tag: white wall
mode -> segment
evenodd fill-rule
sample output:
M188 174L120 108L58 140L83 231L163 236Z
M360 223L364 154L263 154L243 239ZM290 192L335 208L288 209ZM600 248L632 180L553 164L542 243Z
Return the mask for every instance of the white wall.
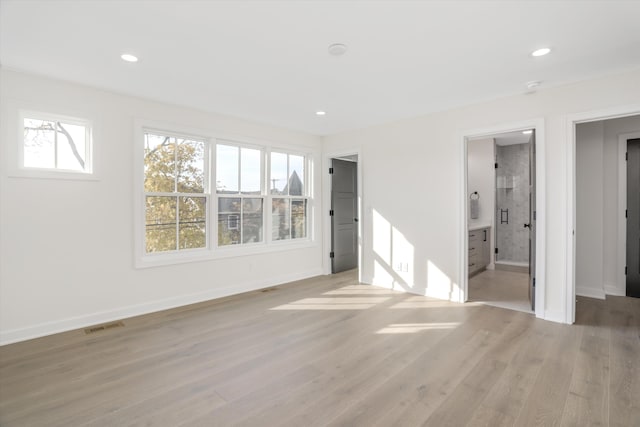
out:
M579 124L576 129L576 293L580 295L603 298L605 294L624 295L626 291L624 282L620 281L620 260L626 258L626 253L619 251L618 232L618 224L624 220L624 210L618 210L618 177L619 167L618 136L640 131L640 116L629 117ZM594 235L590 230L599 230Z
M321 221L315 221L315 244L307 248L256 255L144 269L134 269L133 220L133 169L134 119L138 118L176 124L181 126L299 147L314 154L316 166L321 162L321 138L228 117L119 95L77 85L2 69L0 73L1 97L0 111L2 162L0 173L0 341L4 343L249 290L322 273L321 239ZM20 135L17 108L83 117L93 121L98 181L73 181L9 177L7 148ZM315 215L321 211L320 168L315 167Z
M494 224L495 214L495 167L494 138L476 139L468 141L467 146L467 193L471 194L476 190L480 197L478 202L479 206L479 212L478 219L471 219L468 215L469 227L478 224L489 224L492 228L490 233L491 239L490 247L495 248L494 240L495 234ZM490 268L492 268L494 255L492 249L491 254L491 263Z
M576 225L575 229L576 249L576 294L586 296L598 298L604 298L603 283L603 145L604 127L602 121L580 124L576 126Z
M634 104L640 100L640 72L636 71L541 91L532 95L520 95L471 106L326 137L324 151L337 151L344 147L359 146L362 151L364 218L364 234L363 279L369 283L405 289L415 293L442 296L454 295L461 282L459 265L463 230L459 230L462 199L459 194L463 172L461 135L468 129L486 128L540 118L544 120L546 148L546 236L545 319L568 321L566 305L567 244L570 234L568 228L568 204L572 191L567 186L567 164L570 145L566 131L567 115ZM385 236L389 229L403 237L403 245L411 249L410 273L402 278L392 274L385 262L386 252L392 251Z

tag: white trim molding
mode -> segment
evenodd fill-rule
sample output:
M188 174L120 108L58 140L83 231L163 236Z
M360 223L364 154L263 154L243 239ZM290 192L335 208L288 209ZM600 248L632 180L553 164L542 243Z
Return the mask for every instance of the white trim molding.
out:
M567 202L566 217L566 253L564 294L564 306L566 311L564 322L571 324L575 322L576 294L575 271L575 256L576 252L575 241L576 207L576 124L640 115L640 104L635 104L605 109L578 113L564 116L564 124L566 135L565 139L567 179L567 193L565 198Z
M605 298L605 293L604 289L582 288L578 287L577 289L576 287L576 295L584 297L586 297L604 300Z
M322 160L321 180L323 189L323 201L322 205L326 208L322 211L323 237L323 270L325 275L331 274L331 263L330 254L332 237L331 234L331 220L328 213L331 205L331 178L328 171L331 166L331 159L357 155L357 183L358 199L357 208L359 221L357 225L358 239L358 281L362 283L367 283L371 284L371 280L365 280L362 275L363 255L363 224L371 218L364 218L363 201L363 168L362 153L359 147L358 147L323 153Z
M609 283L605 283L604 286L604 292L606 297L606 295L617 296L626 296L626 283L625 286L621 290L620 287L615 284Z

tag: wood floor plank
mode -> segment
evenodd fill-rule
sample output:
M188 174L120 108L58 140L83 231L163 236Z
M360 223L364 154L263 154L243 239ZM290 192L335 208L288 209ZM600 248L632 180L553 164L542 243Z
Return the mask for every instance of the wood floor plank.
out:
M403 366L402 370L379 387L363 394L358 402L330 422L336 425L384 425L404 412L413 404L421 403L420 414L426 418L446 397L477 362L487 350L491 342L496 339L497 334L482 327L485 323L478 321L461 324L415 360ZM491 329L496 321L502 322L502 310L488 307L488 315L482 318ZM506 312L507 317L513 312ZM455 348L455 352L450 351Z
M365 345L353 346L351 351L335 351L314 363L326 372L322 379L309 384L297 392L296 399L275 407L267 413L261 413L259 419L247 420L249 426L253 420L256 424L261 420L267 423L280 421L287 425L325 425L333 414L341 413L360 400L361 397L396 375L407 365L426 352L440 340L452 331L446 328L435 328L425 331L415 330L406 334L390 333L378 333L372 334L367 330L362 336ZM454 309L453 305L448 310L408 311L395 311L403 314L402 325L446 325L455 324L468 317L467 313ZM319 419L316 414L325 414ZM385 332L383 328L377 332ZM392 320L385 316L386 321Z
M354 271L284 284L267 292L253 292L125 320L125 327L90 335L75 331L0 347L0 426L78 426L179 425L310 426L343 425L357 426L420 425L500 426L505 425L640 426L640 300L618 297L599 300L579 298L576 326L560 325L536 319L532 315L478 304L456 304L356 283Z
M428 419L422 424L426 426L460 426L468 424L477 409L485 397L505 372L518 348L529 338L529 330L531 326L530 315L518 313L514 314L513 321L505 329L493 346L473 368L470 372Z
M516 424L524 426L559 425L562 418L577 354L580 344L583 329L574 326L554 324L548 327L560 331L552 344L552 350L548 352L539 372L533 387L522 410L516 420Z
M548 329L543 321L533 321L525 340L519 344L513 357L509 362L507 369L495 385L484 397L482 402L467 425L471 426L498 425L514 425L516 419L520 413L532 389L547 354L555 343L554 336Z
M638 362L640 358L640 299L616 297L611 297L608 314L611 328L610 379L610 423L611 427L634 426L640 425L640 366Z
M583 299L579 303L576 327L582 328L582 339L576 359L566 404L561 425L578 427L585 426L601 426L608 425L609 403L610 342L611 336L610 330L601 326L607 321L607 310L602 310L601 304L591 299Z

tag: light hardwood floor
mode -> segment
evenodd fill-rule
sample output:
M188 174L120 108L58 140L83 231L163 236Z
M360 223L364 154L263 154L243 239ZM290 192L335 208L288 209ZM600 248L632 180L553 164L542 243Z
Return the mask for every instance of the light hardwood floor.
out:
M528 292L529 282L529 277L528 273L524 273L500 270L486 270L477 274L469 279L469 300L484 303L498 307L532 313Z
M333 425L356 426L498 426L503 425L640 426L640 300L616 297L601 301L583 298L578 300L577 325L569 326L538 320L529 314L478 304L455 304L358 284L352 272L289 283L266 292L260 291L125 320L125 326L88 335L81 330L0 347L0 426L126 426L131 425L188 426L312 426Z

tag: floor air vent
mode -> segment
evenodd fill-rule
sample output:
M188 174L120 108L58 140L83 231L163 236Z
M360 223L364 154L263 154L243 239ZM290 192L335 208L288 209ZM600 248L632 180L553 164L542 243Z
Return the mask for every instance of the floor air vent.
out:
M85 333L87 334L91 334L97 332L115 328L119 327L123 327L125 326L123 322L121 321L118 321L114 322L104 324L98 325L97 325L87 328L84 329Z
M266 292L270 292L278 290L278 288L277 287L274 287L270 288L262 289L261 292L266 293Z

